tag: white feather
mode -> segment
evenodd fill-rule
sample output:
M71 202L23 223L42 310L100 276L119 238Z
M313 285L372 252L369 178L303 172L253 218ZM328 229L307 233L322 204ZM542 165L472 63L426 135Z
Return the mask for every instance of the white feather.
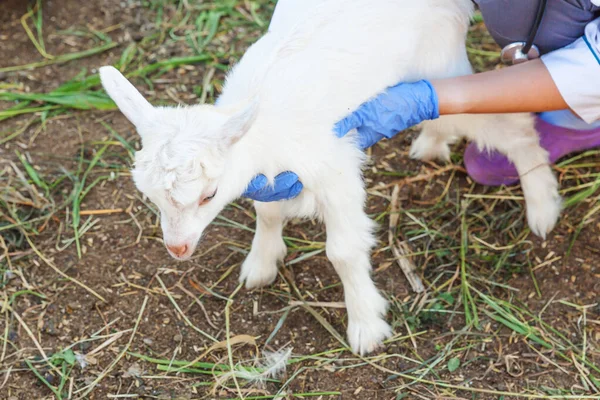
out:
M234 370L219 376L217 380L217 386L223 384L234 377L245 380L252 385L259 387L264 387L268 379L276 379L282 376L285 372L288 363L292 353L292 348L286 348L274 352L264 351L262 359L258 360L256 365L252 367L248 367L240 364L236 366Z

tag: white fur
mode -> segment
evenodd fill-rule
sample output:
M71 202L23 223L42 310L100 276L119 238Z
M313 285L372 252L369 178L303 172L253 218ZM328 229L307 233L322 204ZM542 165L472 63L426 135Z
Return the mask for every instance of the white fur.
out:
M343 283L348 314L348 339L353 350L362 354L373 351L392 333L385 319L387 303L371 280L370 250L375 243L373 232L375 225L363 210L366 198L361 169L365 157L355 144L355 131L340 139L332 133L333 124L365 101L398 82L437 78L471 73L465 49L466 32L472 8L471 0L324 0L311 7L300 8L294 17L295 24L279 24L254 44L229 75L222 94L215 106L204 105L181 108L152 108L115 68L102 67L100 74L104 87L123 112L136 126L143 140L143 149L137 153L133 177L138 188L160 208L164 240L167 245L188 246L188 252L177 256L183 259L191 255L204 229L228 203L239 197L255 174L264 173L271 181L280 172L290 170L297 173L304 185L303 193L294 200L256 205L258 221L252 249L242 268L241 277L249 288L265 286L276 278L278 261L286 254L281 232L285 220L292 217L317 217L325 221L327 232L327 254ZM449 157L448 143L464 136L476 141L482 148L498 149L510 157L524 176L522 180L528 206L528 217L533 230L543 236L553 227L560 209L557 185L549 166L536 167L547 162L547 153L539 147L531 116L525 115L481 115L444 117L424 124L423 132L413 145L411 153L416 158ZM200 207L199 200L217 190L216 197Z

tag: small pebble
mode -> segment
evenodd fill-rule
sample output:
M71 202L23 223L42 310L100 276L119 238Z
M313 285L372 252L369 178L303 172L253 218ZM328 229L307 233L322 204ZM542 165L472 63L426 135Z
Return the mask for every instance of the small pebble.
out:
M49 373L45 373L47 374L44 374L44 378L48 384L53 385L54 385L55 380L55 376Z

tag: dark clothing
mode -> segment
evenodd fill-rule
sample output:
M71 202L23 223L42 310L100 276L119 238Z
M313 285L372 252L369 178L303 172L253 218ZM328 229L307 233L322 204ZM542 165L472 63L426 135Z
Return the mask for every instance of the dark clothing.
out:
M548 0L546 10L534 43L540 50L542 54L567 46L583 36L586 25L600 16L600 7L593 4L591 0ZM502 48L511 42L526 41L533 26L538 9L541 0L474 0L479 7L489 32Z

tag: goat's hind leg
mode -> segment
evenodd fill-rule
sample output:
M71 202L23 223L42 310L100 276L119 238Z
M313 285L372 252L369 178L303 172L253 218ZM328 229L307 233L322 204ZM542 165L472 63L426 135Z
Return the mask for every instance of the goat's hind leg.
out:
M272 283L277 278L278 264L285 257L287 250L282 237L282 231L284 222L283 207L281 203L275 202L267 203L255 202L254 204L257 214L256 232L252 244L251 250L243 264L241 270L240 281L246 281L246 288L250 289L263 287Z
M363 210L365 195L360 177L343 182L347 176L337 177L338 181L335 187L329 187L330 193L324 208L324 217L327 233L326 249L328 258L332 263L343 284L348 320L347 336L352 350L358 354L366 354L376 349L393 331L384 319L387 309L387 302L377 289L371 277L370 251L375 242L373 234L374 223Z
M528 224L534 233L543 238L553 229L562 210L562 199L559 193L559 185L550 165L548 152L541 146L532 115L528 114L494 114L491 115L470 116L465 126L465 132L468 137L475 142L480 150L496 150L505 155L514 165L518 172L526 203Z
M558 183L549 165L547 152L541 147L531 116L526 114L490 114L486 115L453 115L443 116L436 120L423 122L421 134L412 144L410 153L411 157L423 160L440 159L446 161L450 156L450 145L457 139L465 136L477 143L480 149L497 150L506 155L515 166L519 174L526 201L528 221L533 232L542 237L553 229L561 210L561 200L558 190ZM458 47L448 46L434 50L438 41L432 42L428 51L434 51L442 59L448 62L435 64L428 62L426 56L422 59L423 63L420 67L423 74L431 79L469 75L473 73L466 51L463 40L457 40Z
M549 163L548 153L540 144L532 116L524 113L518 114L489 114L455 115L444 117L444 131L451 140L460 134L475 142L481 151L496 150L505 155L515 166L519 175L526 203L528 223L534 233L543 238L554 228L562 207L562 203L558 188L558 183Z

